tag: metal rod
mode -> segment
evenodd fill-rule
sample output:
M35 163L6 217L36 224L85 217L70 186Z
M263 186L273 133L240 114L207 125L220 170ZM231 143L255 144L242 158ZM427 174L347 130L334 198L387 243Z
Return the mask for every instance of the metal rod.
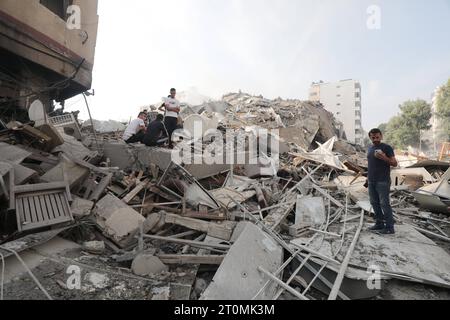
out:
M291 285L290 284L300 271L304 266L309 259L310 259L312 255L308 255L300 265L293 273L286 283L287 285ZM281 295L284 291L284 288L281 288L275 295L273 300L277 300Z
M90 108L86 97L86 95L83 91L82 95L85 101L85 102L88 112L90 119L90 120L92 127L94 137L96 142L97 150L97 151L101 151L100 150L98 139L96 133L96 132L93 121L91 114Z
M148 238L148 239L164 241L176 243L181 244L189 244L190 246L203 248L205 247L210 248L214 248L226 250L230 248L230 245L214 244L210 244L196 241L188 240L176 239L170 238L151 235L143 235L144 238Z
M310 300L302 294L297 291L288 285L287 285L282 281L276 277L271 274L271 273L267 271L263 268L262 267L258 267L258 269L259 271L264 273L265 274L275 282L279 285L286 289L289 292L297 297L302 300Z
M286 243L283 239L278 236L270 229L251 215L249 215L261 229L267 233L286 250L298 260L303 263L303 257ZM319 275L318 277L327 287L331 289L333 285L323 276ZM248 212L248 210L235 200L229 196L227 197L236 204L239 208L245 212ZM317 274L317 270L312 266L308 264L305 264L306 268L313 274ZM338 295L343 299L350 300L343 292L339 291Z
M415 229L420 232L429 236L432 236L441 240L445 241L450 242L450 238L449 237L445 237L440 235L424 229L415 226L411 226Z
M364 220L364 210L362 210L361 215L359 227L356 233L344 260L342 264L336 279L333 287L329 296L328 300L336 300L338 292L339 291L342 284L343 279L355 247L357 243L363 226Z
M29 268L16 251L3 247L0 246L1 249L8 251L14 254L19 261L24 267L27 272L39 288L44 294L47 298L49 300L53 300L52 298L45 289L42 285Z
M341 263L339 261L335 260L324 255L309 248L301 245L300 244L290 243L294 246L313 255L314 256L326 261L340 265L339 264Z

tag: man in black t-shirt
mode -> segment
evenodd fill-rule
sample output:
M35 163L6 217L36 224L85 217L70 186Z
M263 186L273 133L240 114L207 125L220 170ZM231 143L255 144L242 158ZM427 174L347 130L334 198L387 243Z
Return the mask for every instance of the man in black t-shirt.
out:
M165 138L164 140L164 135L168 136L163 122L164 118L163 115L159 114L158 115L155 121L151 122L148 127L145 135L143 140L144 144L151 147L164 145L163 144L169 139Z
M386 144L382 143L383 136L381 131L378 129L373 129L368 133L373 145L369 147L368 154L368 185L371 205L375 213L376 225L369 229L373 231L378 231L382 234L395 234L393 214L390 199L390 194L391 180L390 175L391 171L391 167L397 167L398 163L395 157L394 151L392 147Z

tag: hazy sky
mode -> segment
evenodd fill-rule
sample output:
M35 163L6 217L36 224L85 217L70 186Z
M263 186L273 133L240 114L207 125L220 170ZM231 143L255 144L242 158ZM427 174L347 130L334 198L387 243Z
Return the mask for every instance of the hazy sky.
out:
M157 102L174 86L180 91L194 86L202 94L217 98L228 92L239 90L272 98L277 97L307 99L311 82L322 80L326 82L352 78L361 81L363 93L363 125L366 130L388 120L398 112L398 105L408 99L422 98L430 101L434 89L450 78L450 0L266 0L127 0L100 0L98 13L100 17L93 85L97 96L89 98L94 119L121 120L136 116L137 107ZM367 27L367 8L376 4L381 10L381 30L372 30ZM76 97L67 102L68 110L82 110L82 118L87 116L82 98Z

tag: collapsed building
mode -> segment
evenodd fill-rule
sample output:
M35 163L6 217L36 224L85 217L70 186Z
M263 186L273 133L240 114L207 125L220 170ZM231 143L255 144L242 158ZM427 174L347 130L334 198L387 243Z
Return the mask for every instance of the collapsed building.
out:
M37 105L38 111L44 106L45 114L57 115L52 113L54 109L54 101L64 104L65 100L91 89L98 21L97 10L98 0L73 0L69 1L49 0L3 0L0 5L0 103L3 119L27 120L27 110Z
M6 265L3 297L11 299L132 299L171 300L259 300L386 299L425 298L448 299L450 286L449 225L449 163L408 159L407 166L392 171L392 196L397 228L397 236L385 237L366 231L372 220L372 211L367 190L364 186L367 164L364 150L337 138L339 129L333 116L318 103L278 99L272 100L239 92L225 95L222 100L184 108L181 113L186 131L176 134L176 149L152 148L139 144L126 145L121 139L121 132L99 133L74 129L73 124L45 124L38 128L32 123L10 122L0 136L1 235L0 254ZM77 289L67 278L77 269L80 280ZM176 157L180 150L186 151L188 157ZM209 156L224 160L211 162Z

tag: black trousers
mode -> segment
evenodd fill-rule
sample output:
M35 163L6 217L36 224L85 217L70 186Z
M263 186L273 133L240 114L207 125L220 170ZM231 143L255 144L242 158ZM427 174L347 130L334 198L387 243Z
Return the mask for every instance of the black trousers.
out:
M129 138L129 139L125 141L127 144L136 143L140 142L143 143L143 140L145 135L144 131L141 130L136 134Z
M177 129L178 119L179 118L171 117L165 117L164 123L168 134L169 136L169 147L172 147L173 145L172 140L172 136L173 132Z

